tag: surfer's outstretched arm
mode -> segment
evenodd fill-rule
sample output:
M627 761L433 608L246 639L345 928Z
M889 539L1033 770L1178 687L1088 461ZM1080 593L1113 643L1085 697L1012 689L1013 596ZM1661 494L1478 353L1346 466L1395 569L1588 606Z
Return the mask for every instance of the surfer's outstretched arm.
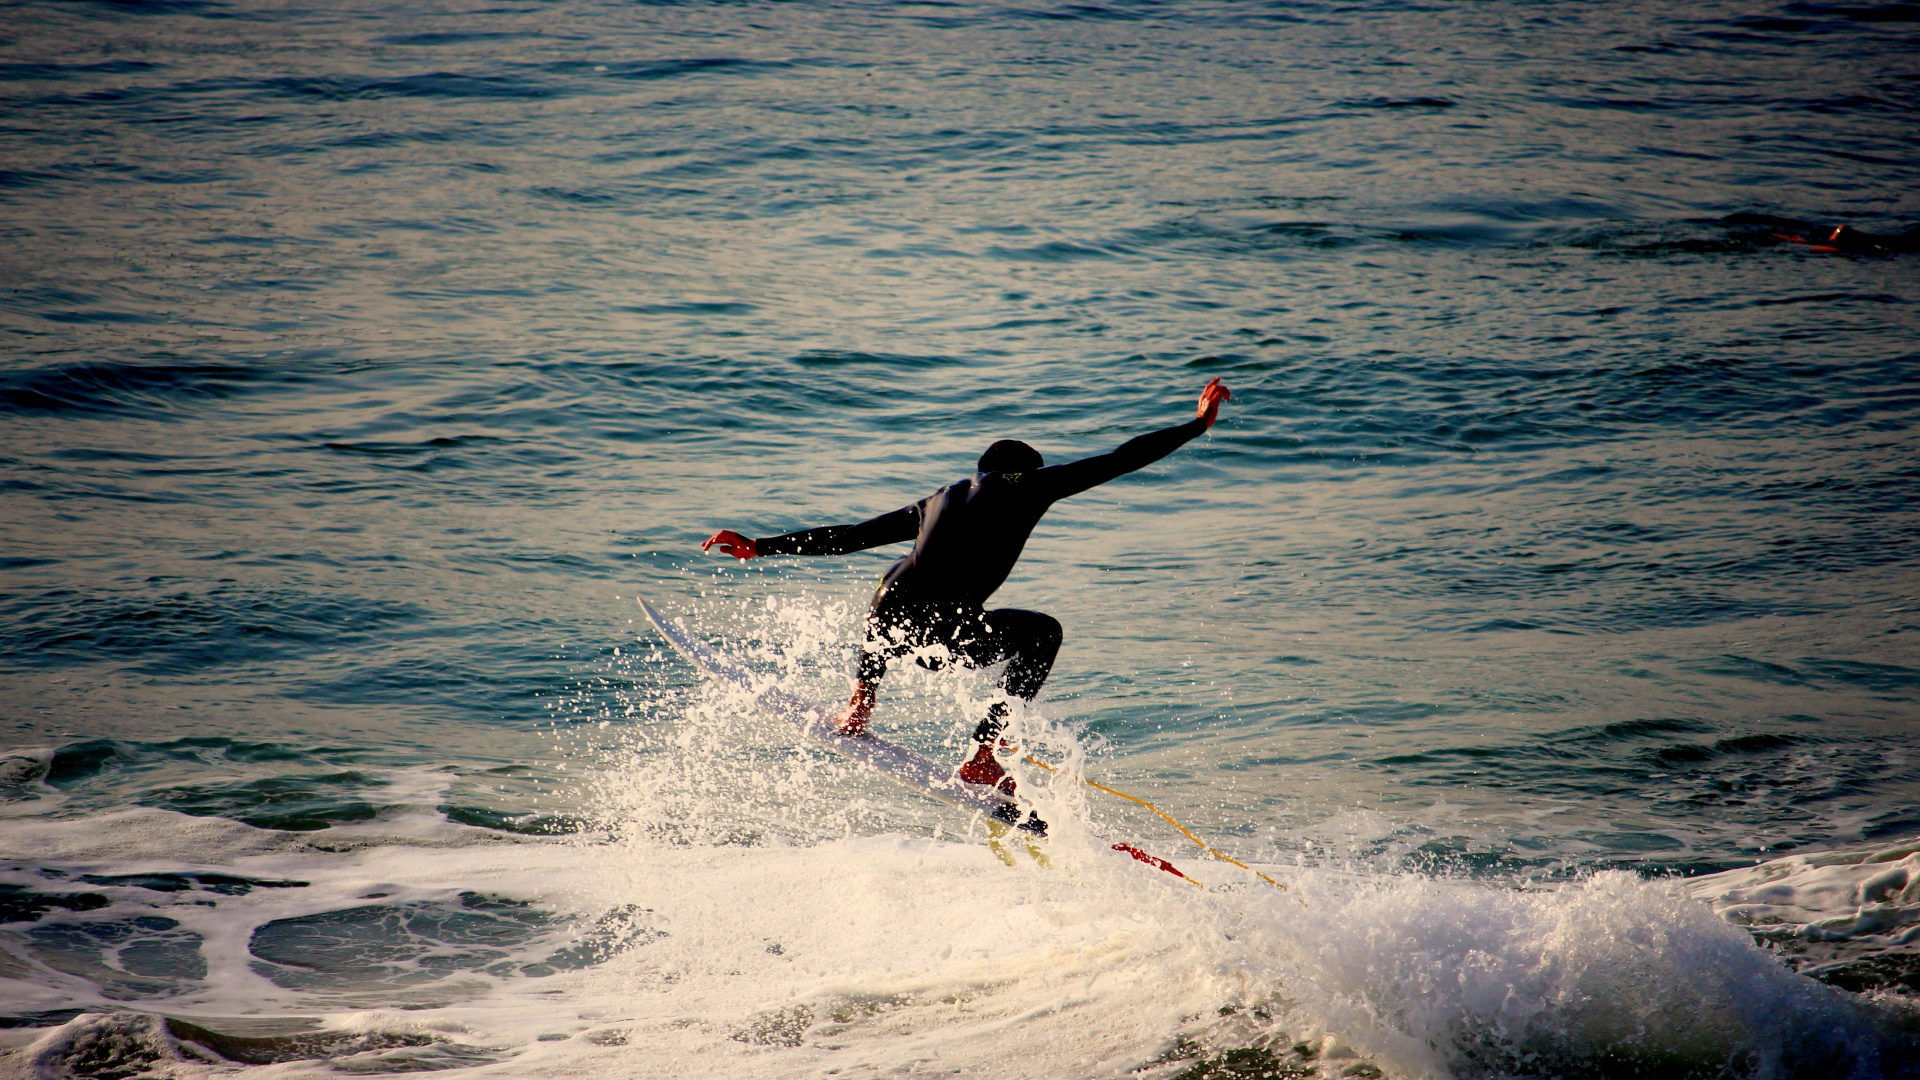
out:
M1211 427L1217 418L1220 404L1232 395L1217 377L1209 382L1201 393L1194 418L1186 423L1134 438L1110 453L1038 470L1032 477L1049 501L1066 498L1162 459Z
M723 553L742 559L783 554L822 556L839 555L892 543L914 540L919 528L919 503L855 524L829 526L760 539L749 538L733 530L721 530L702 544L703 551L719 545Z

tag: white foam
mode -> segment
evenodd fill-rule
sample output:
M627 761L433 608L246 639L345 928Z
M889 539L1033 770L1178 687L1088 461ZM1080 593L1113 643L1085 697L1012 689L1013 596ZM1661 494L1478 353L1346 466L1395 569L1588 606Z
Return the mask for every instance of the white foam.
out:
M210 908L159 895L153 909L206 936L210 976L195 992L137 1006L181 1016L322 1014L333 1027L428 1031L508 1057L468 1068L481 1075L741 1077L885 1073L922 1068L1004 1077L1110 1076L1153 1058L1183 1035L1206 1040L1322 1040L1330 1036L1397 1076L1451 1076L1545 1062L1570 1075L1602 1075L1605 1061L1757 1061L1760 1075L1786 1075L1814 1060L1843 1076L1897 1040L1886 1011L1793 973L1677 885L1617 873L1538 892L1406 876L1372 876L1268 867L1292 886L1287 894L1216 868L1210 892L1064 837L1052 845L1057 868L1004 867L978 842L884 834L808 844L716 845L665 843L638 833L615 840L368 848L250 854L220 864L233 873L314 881L309 889L261 889ZM380 891L388 902L449 897L468 890L513 896L588 915L632 903L664 934L595 968L539 979L484 980L478 996L423 1013L356 1009L266 983L245 962L246 934L264 920L349 907ZM146 859L91 867L109 873L199 868L206 864ZM1220 1006L1261 1007L1270 1019L1221 1030ZM181 1061L179 1076L213 1071Z
M1749 929L1790 958L1801 971L1825 975L1878 956L1910 956L1920 949L1920 841L1889 846L1865 846L1813 854L1791 855L1746 868L1698 878L1688 884L1691 894L1710 903L1726 921Z
M44 815L59 807L67 798L66 793L46 783L46 775L55 753L54 747L15 747L0 757L0 820L12 818Z
M167 810L137 807L92 815L84 819L47 816L36 819L17 818L0 831L0 858L33 863L100 862L147 858L176 858L181 852L193 851L214 862L286 846L294 840L286 833L260 829L221 817L194 817Z

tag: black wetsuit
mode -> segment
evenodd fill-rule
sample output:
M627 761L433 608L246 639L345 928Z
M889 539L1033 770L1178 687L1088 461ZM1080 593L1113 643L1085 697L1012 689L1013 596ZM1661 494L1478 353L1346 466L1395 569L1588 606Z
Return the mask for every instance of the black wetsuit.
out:
M1746 233L1744 239L1756 243L1793 242L1855 254L1891 254L1920 252L1920 227L1911 228L1901 235L1871 234L1843 226L1819 225L1805 221L1758 213L1736 213L1721 220L1734 228L1759 229L1758 233Z
M1008 660L1000 685L1009 693L1030 701L1046 680L1061 641L1061 624L1046 614L1015 609L985 610L985 602L1007 579L1034 527L1053 503L1157 461L1208 429L1205 419L1198 419L1132 439L1111 453L1025 472L979 472L918 502L858 524L823 527L755 541L757 554L835 555L913 539L915 548L888 570L872 601L858 670L862 683L877 683L892 658L918 651L921 665L935 669L950 658L973 667ZM1006 709L995 709L975 737L992 738Z

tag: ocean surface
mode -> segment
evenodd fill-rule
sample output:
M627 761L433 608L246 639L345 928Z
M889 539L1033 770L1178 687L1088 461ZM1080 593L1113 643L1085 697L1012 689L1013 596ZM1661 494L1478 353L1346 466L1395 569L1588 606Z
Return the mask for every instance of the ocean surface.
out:
M1908 3L1242 2L614 3L603 0L9 0L0 19L0 1076L321 1076L413 1071L510 1078L1920 1077L1920 255L1819 250L1793 221L1896 237L1920 224L1920 9ZM995 602L1056 615L1067 638L1047 690L1015 724L1017 778L1054 826L1043 855L996 859L982 823L837 758L700 676L647 629L641 596L741 663L809 701L844 701L866 598L897 550L737 562L697 546L720 527L758 536L869 518L968 475L986 442L1019 437L1059 463L1184 420L1213 376L1233 389L1216 428L1168 459L1055 507ZM996 675L896 667L874 720L880 735L957 765ZM1086 779L1150 803L1245 870ZM1172 862L1187 882L1110 850L1118 842Z

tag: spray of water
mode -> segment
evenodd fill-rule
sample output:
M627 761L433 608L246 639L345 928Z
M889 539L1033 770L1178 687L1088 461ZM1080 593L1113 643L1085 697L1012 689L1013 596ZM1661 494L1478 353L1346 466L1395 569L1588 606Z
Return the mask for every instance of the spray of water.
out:
M1027 862L1009 869L985 851L981 825L807 745L741 697L696 682L670 657L642 642L632 658L633 688L610 708L641 721L594 769L596 832L612 893L653 896L668 938L616 958L588 977L663 1004L625 1036L679 1062L716 1054L730 1076L895 1069L934 1061L964 1074L1005 1076L1220 1075L1264 1067L1270 1075L1812 1077L1913 1075L1920 1037L1901 1002L1852 996L1797 975L1677 884L1613 871L1549 887L1309 865L1263 867L1290 884L1286 893L1205 859L1205 891L1107 853L1113 822L1078 781L1097 742L1041 707L1017 714L1011 737L1062 765L1054 775L1024 767L1016 775L1054 825L1049 870ZM702 635L791 692L824 703L842 698L858 618L849 608L800 598L705 613ZM896 667L878 725L883 735L956 761L992 688L986 674Z

